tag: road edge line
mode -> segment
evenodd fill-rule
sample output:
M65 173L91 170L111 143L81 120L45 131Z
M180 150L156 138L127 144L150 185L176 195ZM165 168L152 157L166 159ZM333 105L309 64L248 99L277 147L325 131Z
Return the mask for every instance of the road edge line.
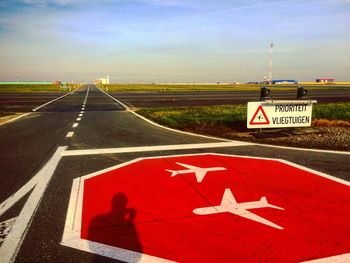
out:
M40 109L60 99L72 93L73 92L69 92L59 97L47 102L36 107L31 110L34 112L35 112Z
M33 112L27 112L29 113L25 113L13 118L6 121L2 123L0 123L0 126L6 124L17 120L28 115L32 113Z

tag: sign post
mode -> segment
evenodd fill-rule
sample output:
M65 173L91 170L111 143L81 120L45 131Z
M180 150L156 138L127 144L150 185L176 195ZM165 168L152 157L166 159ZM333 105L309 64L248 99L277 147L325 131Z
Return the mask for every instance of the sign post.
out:
M281 100L277 101L271 100L259 102L248 102L247 109L247 128L275 128L298 127L307 127L311 126L312 116L312 107L313 103L318 103L314 100Z

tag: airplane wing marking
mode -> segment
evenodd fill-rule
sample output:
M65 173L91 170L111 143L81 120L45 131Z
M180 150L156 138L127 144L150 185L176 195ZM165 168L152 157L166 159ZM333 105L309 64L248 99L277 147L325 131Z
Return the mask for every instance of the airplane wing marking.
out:
M222 167L215 167L203 168L187 164L177 162L176 164L177 164L183 167L187 168L187 170L171 170L167 169L166 171L170 172L171 173L171 177L173 177L177 175L182 174L195 173L196 178L198 183L202 182L207 172L213 171L217 171L226 170L226 168Z
M260 216L249 211L249 209L266 208L272 208L281 210L285 209L268 203L266 197L263 197L258 201L239 203L238 204L234 196L229 188L226 188L221 203L219 206L213 206L193 209L193 213L200 215L205 215L223 213L228 212L253 221L275 228L280 230L284 228Z

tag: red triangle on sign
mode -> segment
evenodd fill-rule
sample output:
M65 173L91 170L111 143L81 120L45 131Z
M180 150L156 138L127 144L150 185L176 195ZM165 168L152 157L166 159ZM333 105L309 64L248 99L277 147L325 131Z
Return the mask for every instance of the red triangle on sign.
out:
M249 123L251 125L257 125L266 124L270 124L270 122L266 114L263 109L262 105L259 105L259 106L256 111ZM259 115L257 119L259 119L256 121L255 119L257 116L259 112L263 115ZM262 117L264 118L261 118Z

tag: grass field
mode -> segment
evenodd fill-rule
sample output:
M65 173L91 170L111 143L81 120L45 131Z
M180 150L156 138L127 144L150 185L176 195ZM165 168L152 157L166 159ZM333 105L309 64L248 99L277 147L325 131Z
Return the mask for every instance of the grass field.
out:
M68 92L70 87L66 88L62 88L59 86L53 85L33 84L16 84L8 85L4 84L6 85L0 85L0 93L3 92L15 93L18 92ZM71 89L76 87L77 89L78 85L71 85Z
M166 126L179 129L197 126L211 126L213 125L236 126L240 125L246 127L246 112L247 110L246 105L225 105L221 106L207 106L185 107L157 108L142 108L136 112L156 122ZM315 104L313 107L313 120L317 119L334 120L348 122L350 121L350 103L330 103L328 104Z
M177 85L167 84L109 84L107 85L100 85L101 88L109 92L174 92L197 91L258 91L262 85L254 84L243 84L221 85L216 84L206 85L197 85L187 84L183 85L181 84ZM338 89L350 89L350 85L346 86L347 85L303 85L309 89L320 89L324 90L337 88ZM298 85L274 85L269 87L272 90L295 90Z

